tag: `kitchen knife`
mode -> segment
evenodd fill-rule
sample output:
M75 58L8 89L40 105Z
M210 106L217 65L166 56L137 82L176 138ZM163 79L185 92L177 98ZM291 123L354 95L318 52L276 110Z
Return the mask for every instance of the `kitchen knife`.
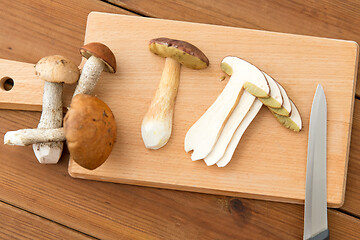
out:
M327 219L327 201L326 178L326 146L327 124L327 110L325 94L320 83L317 87L312 106L310 119L308 141L307 165L306 172L306 184L305 203L304 226L304 231L303 240L322 240L329 239L329 235Z

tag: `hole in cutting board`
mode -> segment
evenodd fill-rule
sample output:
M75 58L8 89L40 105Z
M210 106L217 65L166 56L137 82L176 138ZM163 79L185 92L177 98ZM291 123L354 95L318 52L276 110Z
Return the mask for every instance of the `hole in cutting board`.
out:
M2 79L1 77L0 83L0 87L2 90L9 91L13 88L14 84L14 80L12 78L8 77L3 77Z

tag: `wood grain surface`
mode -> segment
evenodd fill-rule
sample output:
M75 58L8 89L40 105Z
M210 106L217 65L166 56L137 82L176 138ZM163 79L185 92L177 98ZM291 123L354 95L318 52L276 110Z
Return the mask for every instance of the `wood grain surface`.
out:
M199 192L256 198L261 199L302 203L305 195L305 171L307 147L308 124L313 97L317 84L321 83L325 90L328 107L328 204L332 207L340 207L343 202L352 114L358 49L354 42L250 30L246 29L119 15L93 12L89 16L85 38L85 42L101 42L107 45L116 56L119 71L114 74L104 72L94 91L96 95L110 106L117 121L117 141L111 154L105 164L93 171L87 170L72 162L69 167L70 174L75 177ZM299 134L289 131L279 124L266 108L262 109L241 140L230 164L226 168L208 167L202 161L192 162L189 155L184 150L184 139L187 131L215 100L228 81L219 82L219 76L223 75L218 65L224 56L238 56L252 63L279 81L298 107L303 119L303 129ZM147 110L158 84L164 64L164 59L154 55L148 51L148 40L157 37L167 37L187 40L201 49L209 58L210 66L204 70L198 71L182 67L179 88L175 106L172 136L167 145L156 151L145 149L140 130L141 122ZM263 151L258 151L259 143Z
M188 0L156 0L152 1L136 0L110 0L110 2L126 8L140 13L146 16L186 21L216 24L223 25L291 33L314 36L343 39L352 40L360 43L360 19L358 15L360 11L360 2L356 0L349 0L345 1L337 0L301 1L303 0L289 1L285 0L275 1L268 1L264 0L254 1L250 0L240 1L229 0L219 1L215 0L201 1L200 5L198 1ZM360 84L357 84L357 95L360 96Z
M46 240L51 239L93 239L92 237L82 234L76 231L64 226L60 225L59 224L35 215L31 213L28 213L23 210L7 204L0 202L0 235L2 239L42 239Z
M352 131L352 135L348 168L347 184L345 198L345 203L342 209L349 213L350 213L360 218L360 157L360 144L359 146L360 140L360 100L356 100L353 122Z
M24 238L41 239L46 229L41 232L35 230L38 225L29 214L33 213L55 224L47 229L58 240L65 235L62 227L102 239L278 239L302 239L303 207L296 205L176 191L74 179L69 176L67 171L69 155L66 150L59 164L46 166L38 164L31 147L20 148L0 145L0 199L4 204L18 206L16 214L10 213L0 220L10 223L0 230L0 239L9 239L7 232L11 231L11 238ZM80 59L77 49L83 44L87 14L92 10L109 12L126 13L123 9L96 0L72 1L68 0L56 1L9 1L1 0L0 5L2 12L0 19L0 58L34 63L44 56L51 54L62 54L79 63ZM351 216L360 216L359 201L360 192L359 183L360 170L359 139L360 102L356 99L354 123L349 164L348 182L345 203L342 209L345 213L332 209L328 210L330 232L333 239L360 239L360 219ZM311 27L311 20L318 21L324 9L335 9L332 1L308 1L304 3L285 2L279 7L272 7L269 13L279 17L279 23L265 30L273 30L293 24L296 28L299 21L304 25L310 35L325 34L315 25ZM354 39L360 18L357 1L347 1L338 5L336 16L322 19L324 26L334 26L332 32L344 36L339 38ZM0 138L6 131L29 127L36 127L40 116L38 112L0 110ZM171 1L161 2L170 14L168 17L186 21L188 15L205 15L209 12L226 11L214 3L213 7L201 8L208 2L198 1L185 11L179 5L176 13ZM260 29L274 19L253 12L255 18L247 19L241 14L232 17L238 21L232 26L238 26L258 23ZM26 229L27 233L23 234L18 224L30 218L34 227ZM269 1L241 1L246 5L275 4ZM349 17L354 24L342 24L337 15L345 19ZM213 23L217 19L209 15L203 22ZM306 11L298 11L302 5L306 9L312 9L311 14ZM82 235L69 235L68 239L78 239ZM148 6L144 0L137 8L140 13L140 6ZM153 17L161 17L162 11L158 10L158 16L154 13ZM228 4L231 11L234 5ZM66 43L60 40L66 37ZM15 225L14 218L19 219ZM291 32L291 26L286 31ZM294 18L295 11L299 12ZM308 25L303 24L308 21Z

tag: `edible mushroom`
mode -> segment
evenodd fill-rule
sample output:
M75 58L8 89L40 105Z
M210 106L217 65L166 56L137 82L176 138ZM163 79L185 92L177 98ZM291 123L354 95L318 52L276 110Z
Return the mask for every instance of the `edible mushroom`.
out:
M74 96L81 93L84 94L91 94L93 91L99 79L102 72L104 71L112 73L116 73L116 59L112 51L105 45L101 43L96 42L92 42L87 44L80 48L80 52L84 58L88 58L84 65L79 79L78 84L74 92Z
M206 68L209 64L209 60L202 51L195 46L189 43L184 41L165 38L156 38L149 41L149 50L156 55L166 58L164 67L159 85L149 108L143 119L141 128L142 136L146 148L153 149L159 149L167 143L171 135L172 129L172 124L175 101L179 84L181 64L192 69L201 69Z
M79 78L80 73L77 66L69 60L62 56L57 55L41 58L35 66L37 76L44 81L42 112L38 128L43 129L59 128L62 126L63 114L62 96L63 90L63 83L70 84L75 83ZM43 142L45 143L33 144L33 150L39 162L46 164L53 164L57 163L62 154L63 146L63 142L55 142L49 143Z
M75 162L87 169L92 170L103 164L110 154L116 140L117 129L114 116L110 108L101 100L94 96L82 94L78 94L72 100L69 111L65 115L63 128L51 129L24 129L16 131L10 131L5 134L4 139L4 144L13 145L27 145L37 143L52 141L63 141L66 139L68 148L71 156Z
M193 150L191 158L193 161L206 158L213 149L219 138L222 145L226 147L231 139L235 131L250 109L255 100L254 96L259 97L268 97L270 92L267 80L263 74L258 68L246 61L234 56L228 56L223 59L221 65L221 70L231 76L227 84L221 93L214 102L199 119L188 131L185 137L184 147L186 152ZM215 158L211 162L216 163Z

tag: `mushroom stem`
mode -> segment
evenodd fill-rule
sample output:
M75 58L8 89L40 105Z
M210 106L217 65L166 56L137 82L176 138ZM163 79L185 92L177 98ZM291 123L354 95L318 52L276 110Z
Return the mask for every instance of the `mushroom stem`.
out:
M49 82L45 81L44 83L42 112L39 124L38 123L38 128L58 128L62 126L63 112L62 106L62 102L63 84L61 83L57 83Z
M105 66L104 62L101 59L94 56L90 56L92 57L89 57L84 65L79 79L78 84L74 92L74 96L78 94L91 94L93 91L100 77L103 70L104 70Z
M142 133L143 140L146 147L152 149L158 149L165 145L168 141L171 135L172 127L173 112L178 88L179 84L180 74L180 69L181 65L178 61L171 58L166 58L165 65L160 82L155 95L147 112L143 120L141 129Z
M39 128L35 129L23 129L15 131L10 131L5 134L4 139L4 144L10 145L14 145L23 146L34 144L52 142L60 142L65 141L65 135L64 128L46 129L42 129Z
M44 129L56 128L60 128L62 125L63 114L62 103L62 83L58 83L50 82L45 81L44 86L42 113L38 127L39 129L46 128ZM60 158L63 148L63 142L58 142L54 143L33 144L33 150L37 158L40 163L57 163Z

